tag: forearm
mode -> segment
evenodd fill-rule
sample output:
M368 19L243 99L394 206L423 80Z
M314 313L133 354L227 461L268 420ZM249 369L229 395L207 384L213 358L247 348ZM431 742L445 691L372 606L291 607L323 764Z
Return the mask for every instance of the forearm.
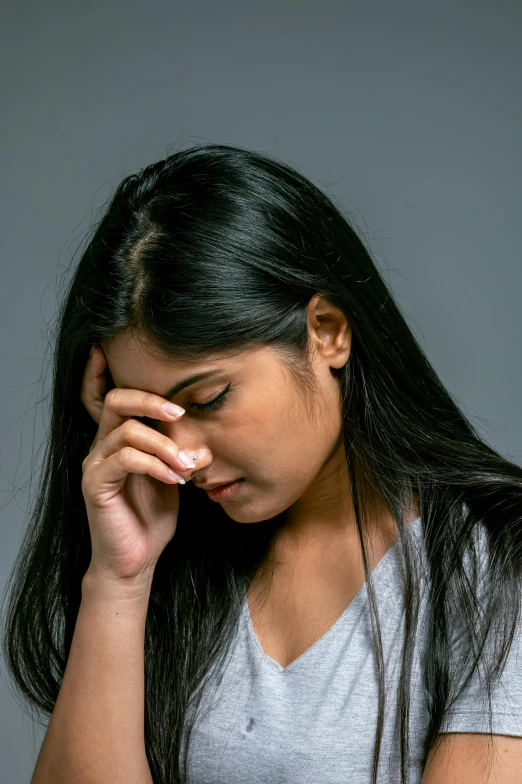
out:
M40 750L31 784L114 784L153 784L145 752L144 733L144 637L148 598L148 591L106 591L104 585L87 574L82 581L82 598L62 685Z

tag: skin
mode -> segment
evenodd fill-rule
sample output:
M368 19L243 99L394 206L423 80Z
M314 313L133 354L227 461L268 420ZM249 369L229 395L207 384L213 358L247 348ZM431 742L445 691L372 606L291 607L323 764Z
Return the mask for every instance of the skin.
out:
M177 422L155 421L154 427L190 456L196 455L197 468L181 473L184 479L200 484L231 481L243 476L246 480L235 499L220 501L229 517L240 523L254 523L268 519L286 510L286 525L281 538L287 558L296 558L298 553L317 551L348 539L352 544L355 531L355 520L347 473L341 426L340 385L331 370L344 367L350 355L352 332L344 314L327 300L315 295L308 304L308 326L316 388L312 417L300 391L281 359L270 347L263 346L245 350L235 357L198 363L160 360L150 354L144 341L141 345L128 335L120 334L109 344L101 342L115 386L145 390L162 396L179 381L193 373L219 368L221 374L188 387L170 400L187 411ZM191 406L214 400L229 383L231 387L223 406L207 413L199 411ZM382 542L388 547L391 541L389 529ZM391 522L387 516L383 528Z
M191 386L169 399L187 412L176 422L154 420L154 427L190 456L196 456L197 467L181 474L199 484L232 481L244 476L245 480L235 498L220 501L229 517L239 523L254 524L284 512L285 524L276 536L268 571L260 569L247 594L253 625L264 651L285 666L310 647L337 620L366 581L347 472L342 426L341 387L334 373L349 361L353 333L343 312L327 299L315 294L308 303L307 321L314 389L308 399L280 357L271 347L259 346L230 357L199 363L158 359L146 342L137 343L132 336L120 334L109 344L102 344L112 378L117 387L137 388L165 397L174 385L193 373L219 368L221 374ZM372 570L396 538L395 522L383 508L369 534L369 565ZM231 387L224 405L206 414L193 407L215 399L230 383ZM411 523L418 515L418 509L411 510L407 523Z
M260 522L285 511L287 521L275 544L276 568L271 579L271 598L251 620L265 652L285 666L314 643L337 620L365 581L347 473L342 435L340 386L331 369L341 369L350 357L352 331L343 313L325 298L314 295L308 304L307 321L316 389L312 417L300 391L281 360L270 347L255 347L230 358L198 363L161 361L147 351L147 345L122 334L102 346L115 386L145 390L165 397L166 391L191 373L219 368L220 374L186 388L170 400L186 410L184 417L172 423L155 419L153 427L191 456L196 455L197 468L179 472L185 480L201 484L247 479L234 499L220 502L231 519L246 524ZM441 746L429 755L421 784L513 784L522 780L522 738L495 735L498 751L494 766L486 767L488 736L472 733L449 733L443 736ZM384 509L371 534L370 568L374 568L396 537L391 517ZM212 401L230 382L231 388L224 405L206 414L190 406ZM262 581L251 590L250 606L263 588ZM418 503L407 516L409 524L419 516Z
M489 735L478 733L448 733L443 735L440 747L429 753L421 784L519 784L522 780L522 738L504 735L493 735L493 744L489 744Z

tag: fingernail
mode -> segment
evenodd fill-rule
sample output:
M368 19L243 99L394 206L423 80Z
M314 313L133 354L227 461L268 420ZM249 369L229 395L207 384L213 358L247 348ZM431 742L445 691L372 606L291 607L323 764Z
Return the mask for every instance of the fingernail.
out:
M176 478L180 484L184 484L187 482L170 468L168 470L169 474Z
M184 409L170 402L165 402L162 406L166 413L172 416L178 416L185 413Z
M178 452L178 457L181 463L188 468L192 468L196 467L196 465L193 461L189 456L189 455L182 451Z

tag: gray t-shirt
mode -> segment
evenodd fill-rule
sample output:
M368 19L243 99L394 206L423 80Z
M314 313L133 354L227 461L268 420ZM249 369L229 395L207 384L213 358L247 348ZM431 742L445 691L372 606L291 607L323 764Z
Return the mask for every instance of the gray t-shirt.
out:
M246 600L243 605L238 635L225 663L205 700L206 709L197 721L191 737L188 772L191 784L370 784L378 707L378 679L372 646L367 588L365 583L341 617L316 643L285 668L264 653L255 634ZM399 538L378 562L372 574L382 632L386 677L387 704L378 780L384 784L396 784L399 779L398 731L395 722L404 618L401 542ZM493 733L522 736L522 633L516 637L494 699ZM420 784L423 768L422 750L428 727L427 694L423 684L421 660L424 651L422 603L411 685L410 720L411 784ZM485 709L477 681L472 682L453 709L442 729L455 732L488 732ZM423 560L420 517L405 530Z

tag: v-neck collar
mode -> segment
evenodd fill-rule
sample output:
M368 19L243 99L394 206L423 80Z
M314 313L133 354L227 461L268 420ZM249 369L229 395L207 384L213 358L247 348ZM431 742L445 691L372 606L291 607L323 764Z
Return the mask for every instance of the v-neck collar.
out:
M243 612L246 623L248 635L258 650L264 662L277 672L285 673L299 663L306 657L312 655L318 646L322 644L325 639L333 635L342 624L350 617L355 614L359 605L362 613L367 592L367 581L365 581L357 593L352 599L342 614L324 634L304 652L285 667L264 652L255 632L246 595L243 601ZM386 566L391 561L391 557L395 552L401 539L400 535L384 554L371 572L372 581L379 577ZM421 519L420 515L403 530L407 533L411 528L415 534Z

